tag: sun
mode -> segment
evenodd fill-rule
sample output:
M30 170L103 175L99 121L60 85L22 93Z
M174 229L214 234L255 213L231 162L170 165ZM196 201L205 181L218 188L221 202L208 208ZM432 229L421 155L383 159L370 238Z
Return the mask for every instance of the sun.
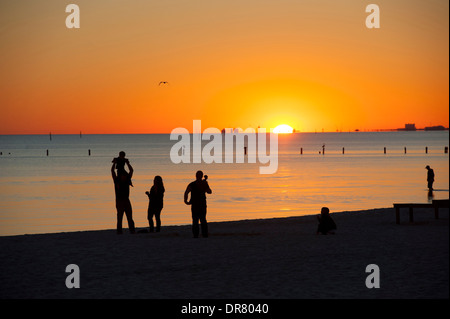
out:
M293 128L291 126L284 124L280 124L282 125L279 125L273 129L273 132L279 134L289 134L293 133Z

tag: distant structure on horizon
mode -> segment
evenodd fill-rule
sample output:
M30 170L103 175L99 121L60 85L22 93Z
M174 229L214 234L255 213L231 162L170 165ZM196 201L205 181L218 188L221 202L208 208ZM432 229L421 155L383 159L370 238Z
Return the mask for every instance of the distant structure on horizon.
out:
M417 130L415 124L416 123L409 123L404 125L406 126L403 128L399 128L396 130L401 131L415 131Z
M424 131L425 130L426 131L442 131L447 129L444 126L440 125L439 126L435 126L425 127Z
M414 123L409 123L404 125L406 126L403 128L398 128L397 131L415 131L419 130L432 131L442 131L447 130L449 129L441 125L437 126L429 126L424 128L424 129L417 129Z

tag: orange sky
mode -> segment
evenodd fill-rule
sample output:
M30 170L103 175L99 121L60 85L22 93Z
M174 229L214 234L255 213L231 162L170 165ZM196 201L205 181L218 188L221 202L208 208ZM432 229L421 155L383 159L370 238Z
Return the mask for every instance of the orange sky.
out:
M272 128L285 122L300 131L370 130L403 127L405 123L416 123L417 128L432 125L449 125L449 1L376 0L371 2L354 0L238 0L88 1L74 0L81 10L81 29L67 29L65 25L67 3L59 1L24 1L2 0L0 4L0 97L1 119L0 134L95 133L168 133L177 126L192 130L192 120L200 119L203 127L261 127ZM370 3L378 4L381 11L381 29L367 29L365 7ZM169 85L158 86L159 81L169 81Z

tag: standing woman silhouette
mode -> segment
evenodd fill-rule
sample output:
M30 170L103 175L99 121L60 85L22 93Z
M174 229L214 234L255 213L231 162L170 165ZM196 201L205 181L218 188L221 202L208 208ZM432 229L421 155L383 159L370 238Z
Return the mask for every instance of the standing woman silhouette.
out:
M156 232L160 232L161 225L161 221L160 216L163 206L163 199L165 190L161 176L154 176L154 183L149 192L147 191L146 193L149 198L148 214L149 228L150 232L154 232L153 216L155 217L156 225Z

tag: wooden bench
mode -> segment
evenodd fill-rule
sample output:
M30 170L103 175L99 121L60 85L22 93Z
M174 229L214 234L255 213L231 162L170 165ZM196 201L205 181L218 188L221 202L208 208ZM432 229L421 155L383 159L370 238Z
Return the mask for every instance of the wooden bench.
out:
M435 218L438 219L439 217L439 208L449 208L449 199L444 199L446 200L433 200L432 203L396 203L395 202L394 207L396 211L396 224L400 224L400 208L409 208L409 220L411 223L414 221L413 216L413 209L416 208L434 208L435 214Z

